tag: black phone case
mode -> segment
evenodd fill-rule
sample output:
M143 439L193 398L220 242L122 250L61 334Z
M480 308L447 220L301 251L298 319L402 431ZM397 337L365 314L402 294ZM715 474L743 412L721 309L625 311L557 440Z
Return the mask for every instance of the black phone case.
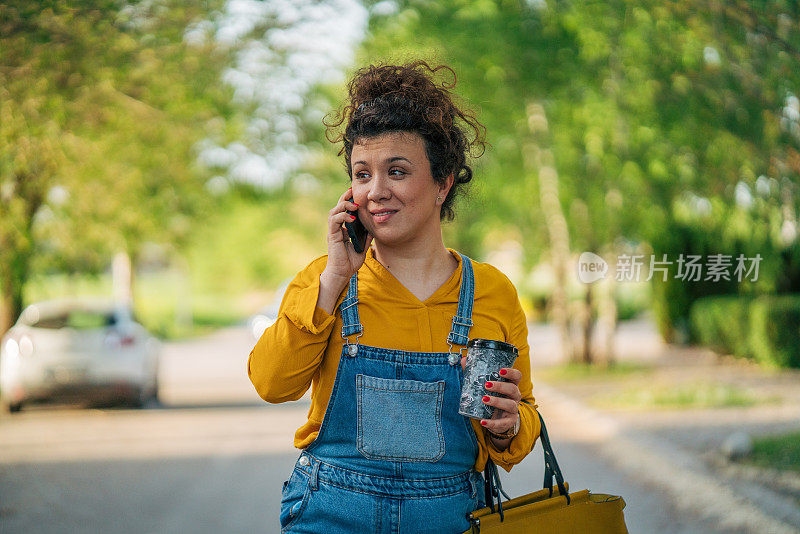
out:
M358 253L362 253L365 248L367 233L366 229L363 225L358 217L357 212L348 210L347 213L356 217L356 219L352 222L345 222L345 226L355 251Z

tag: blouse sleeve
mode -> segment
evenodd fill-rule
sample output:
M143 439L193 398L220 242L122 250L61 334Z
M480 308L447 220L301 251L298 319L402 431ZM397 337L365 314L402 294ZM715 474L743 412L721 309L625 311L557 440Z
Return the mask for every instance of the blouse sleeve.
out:
M322 256L310 264L297 275L287 287L275 323L264 331L249 355L247 367L248 375L260 397L272 404L300 399L310 386L313 377L322 361L333 327L335 316L316 306L320 288L319 276L325 268L327 256ZM336 306L344 298L342 293Z
M522 377L518 385L524 402L519 403L520 423L520 431L509 443L508 447L502 451L497 448L487 434L484 434L490 458L499 466L509 472L513 466L521 462L531 451L541 431L541 426L536 409L535 399L532 393L531 364L528 341L528 331L526 317L519 301L516 289L514 289L514 296L516 304L508 341L518 348L519 354L513 367L521 371Z

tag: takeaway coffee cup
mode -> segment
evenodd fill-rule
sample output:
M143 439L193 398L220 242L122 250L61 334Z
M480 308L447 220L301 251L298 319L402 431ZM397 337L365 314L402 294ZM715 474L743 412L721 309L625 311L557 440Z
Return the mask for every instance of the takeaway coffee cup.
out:
M459 414L478 419L491 419L495 408L484 403L482 399L484 395L497 397L502 395L485 389L485 381L499 381L506 382L510 381L499 374L500 369L513 366L518 354L518 350L514 345L499 341L484 339L471 339L467 345L467 355L465 364L459 408Z

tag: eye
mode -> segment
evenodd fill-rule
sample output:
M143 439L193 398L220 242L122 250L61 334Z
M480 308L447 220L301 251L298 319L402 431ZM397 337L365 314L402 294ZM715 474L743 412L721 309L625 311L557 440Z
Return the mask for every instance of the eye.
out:
M367 172L361 171L362 172L358 172L354 175L356 179L363 180L368 179L369 176Z
M396 168L389 170L390 174L397 173L399 174L393 174L396 176L401 176L407 174L406 172L401 169L397 168Z

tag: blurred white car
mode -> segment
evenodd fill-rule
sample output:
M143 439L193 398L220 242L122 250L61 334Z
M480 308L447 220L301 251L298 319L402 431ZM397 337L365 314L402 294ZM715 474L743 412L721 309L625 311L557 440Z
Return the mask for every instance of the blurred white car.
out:
M272 301L248 320L248 329L256 341L260 339L264 331L276 321L281 303L285 292L292 279L291 277L283 282L279 288L277 289Z
M16 323L0 340L0 407L12 412L19 411L24 404L51 401L123 402L138 407L152 401L157 401L160 342L135 320L130 309L109 299L97 298L67 298L38 302L25 308Z

